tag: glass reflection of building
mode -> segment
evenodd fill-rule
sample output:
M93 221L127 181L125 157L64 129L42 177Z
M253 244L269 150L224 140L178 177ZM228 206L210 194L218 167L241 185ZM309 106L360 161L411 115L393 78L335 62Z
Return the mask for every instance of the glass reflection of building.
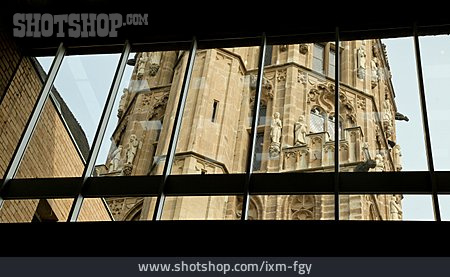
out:
M397 110L386 51L380 40L342 42L338 50L333 43L317 43L268 46L266 55L253 169L261 173L284 172L329 172L334 170L334 123L336 119L334 112L334 90L335 52L340 52L340 137L339 148L341 171L396 171L401 169L399 147L396 140L395 117ZM214 174L243 173L245 169L257 72L259 47L203 49L197 52L174 162L171 174ZM110 154L104 165L97 165L97 173L101 176L134 175L158 175L162 173L164 156L167 150L172 123L188 53L179 51L137 53L131 80L121 96L118 113L119 120L112 137ZM334 195L308 195L284 196L251 196L249 215L253 219L334 219ZM163 219L235 219L240 216L241 198L234 196L201 196L195 197L171 197L166 200ZM393 207L401 207L400 198L392 195L341 195L340 206L341 219L392 219ZM154 198L109 198L108 202L117 220L151 219ZM277 138L273 132L274 113L280 113L281 136ZM304 124L306 128L295 128Z

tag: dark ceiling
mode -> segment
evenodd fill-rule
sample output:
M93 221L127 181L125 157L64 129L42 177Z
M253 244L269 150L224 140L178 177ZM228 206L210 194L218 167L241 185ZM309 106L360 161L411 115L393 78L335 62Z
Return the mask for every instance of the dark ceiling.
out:
M288 43L294 40L298 42L325 41L335 40L335 27L339 26L341 40L352 39L394 37L412 35L415 23L420 34L429 34L448 33L450 29L450 18L445 9L437 6L430 7L423 3L418 6L411 5L400 7L395 7L387 1L342 2L337 0L335 5L328 2L313 1L309 2L303 1L287 2L289 1L251 3L242 1L212 1L205 3L186 1L179 3L172 1L145 1L127 0L117 1L95 0L62 1L50 0L12 0L0 11L1 15L0 29L12 34L12 17L14 13L44 13L57 14L80 13L120 13L124 15L130 13L149 14L149 26L125 26L119 29L119 35L115 38L58 38L54 37L44 38L21 38L16 40L23 51L33 55L52 55L62 39L66 44L75 48L74 52L118 52L126 38L136 45L143 44L154 44L154 49L187 48L193 35L197 37L200 47L257 45L260 41L259 37L262 32L266 33L269 43Z

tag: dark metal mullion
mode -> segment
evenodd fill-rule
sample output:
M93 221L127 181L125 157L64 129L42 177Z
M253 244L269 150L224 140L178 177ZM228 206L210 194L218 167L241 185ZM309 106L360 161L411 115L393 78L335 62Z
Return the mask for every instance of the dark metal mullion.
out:
M160 220L162 216L165 199L165 194L164 192L167 180L171 172L174 158L179 135L181 127L182 119L185 107L191 77L194 65L197 48L197 42L196 37L193 37L185 72L182 85L178 103L173 125L172 131L169 143L168 150L162 175L163 175L158 191L158 195L155 206L153 216L153 220Z
M63 60L66 50L64 44L60 43L56 54L49 71L48 77L43 86L37 99L30 116L19 141L14 153L8 166L3 177L3 181L0 185L0 192L2 191L8 181L15 177L20 164L36 127L45 104L48 97L54 81L56 77L58 71ZM0 209L2 206L4 201L0 196Z
M334 204L335 220L339 221L340 216L339 191L339 171L340 167L339 158L339 141L340 137L339 130L339 123L340 119L339 114L339 92L340 65L339 61L340 57L340 50L339 45L340 41L339 34L339 29L340 28L336 27L335 42L335 77L335 94L334 101L335 107L334 111L335 115L334 128L335 128L334 135L334 145L335 147L334 154Z
M14 69L12 74L9 79L5 87L5 89L3 95L0 96L0 104L1 106L2 102L6 96L9 89L21 65L24 58L24 57L25 56L21 55L17 64Z
M257 127L259 116L260 102L262 86L263 75L264 69L264 64L266 49L266 36L263 32L260 48L258 66L258 70L257 81L256 85L255 98L253 104L252 125L250 135L246 168L246 179L244 185L244 190L242 207L241 220L248 220L249 196L250 198L249 191L250 182L253 171L253 160L255 152L255 145L257 133Z
M131 47L128 41L126 41L120 58L104 108L100 120L93 142L83 173L82 178L83 177L81 190L82 190L86 182L93 172L97 158L101 145L113 107L126 65ZM79 216L84 198L81 191L75 198L70 210L67 222L75 222Z
M421 56L420 49L420 45L417 32L417 26L418 25L414 24L414 41L416 60L417 73L418 79L419 91L421 107L422 119L424 135L426 149L428 169L429 170L432 194L432 200L433 204L434 216L436 221L441 221L441 217L440 213L439 202L437 192L437 187L436 180L434 172L435 171L434 166L432 151L431 141L428 120L427 108L426 104L425 89L423 75Z

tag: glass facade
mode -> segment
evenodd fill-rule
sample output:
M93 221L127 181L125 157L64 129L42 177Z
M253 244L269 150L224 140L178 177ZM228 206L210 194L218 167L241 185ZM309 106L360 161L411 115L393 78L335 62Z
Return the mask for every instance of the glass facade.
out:
M445 81L445 37L415 37L327 42L297 42L292 39L291 44L264 44L266 51L260 46L197 49L197 40L193 40L191 49L164 50L126 44L123 54L65 56L60 50L54 58L61 61L61 68L49 67L48 59L23 58L22 64L35 62L27 70L38 73L41 61L41 80L33 90L35 95L19 124L12 123L19 109L12 110L7 104L17 91L27 93L29 80L21 80L21 68L11 77L12 83L2 91L0 136L2 149L2 213L33 207L28 217L17 221L91 221L124 220L240 219L244 210L250 219L335 220L427 220L439 218L437 193L445 194L442 178L428 178L427 173L438 174L433 169L445 170L448 156L445 149L445 96L439 88ZM52 178L55 187L68 177L74 177L78 183L69 188L76 193L70 193L48 186L32 188L27 196L20 179L29 178L30 187L41 178ZM63 207L65 216L54 218L47 214ZM422 55L421 66L414 70L418 55ZM49 94L39 103L38 93ZM26 124L28 118L35 118L35 124ZM7 133L16 132L14 139L7 138ZM428 199L420 202L415 194ZM36 110L33 105L43 102Z

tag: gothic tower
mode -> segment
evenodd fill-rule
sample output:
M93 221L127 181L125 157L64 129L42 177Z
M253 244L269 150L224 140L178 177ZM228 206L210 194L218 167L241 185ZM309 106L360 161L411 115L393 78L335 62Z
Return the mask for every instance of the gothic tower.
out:
M395 98L386 51L380 40L342 42L339 49L332 43L316 43L268 46L265 63L260 113L257 130L256 153L254 157L254 171L260 173L287 172L329 172L334 170L334 151L340 151L341 171L401 171L400 148L397 143L395 122L396 112ZM197 52L174 162L172 174L224 174L245 172L257 73L258 47L203 49ZM96 167L100 176L129 175L161 175L188 53L183 51L162 52L139 52L135 57L132 77L120 100L117 126L113 134L110 154L105 165ZM334 196L330 195L251 196L250 219L334 219ZM233 196L204 196L200 197L171 197L166 200L163 219L235 219L240 217L241 198ZM340 195L340 219L401 219L401 195ZM108 201L117 220L151 219L153 198L115 198ZM334 113L334 90L335 54L340 52L340 79L339 150L334 149L334 122L337 117Z

